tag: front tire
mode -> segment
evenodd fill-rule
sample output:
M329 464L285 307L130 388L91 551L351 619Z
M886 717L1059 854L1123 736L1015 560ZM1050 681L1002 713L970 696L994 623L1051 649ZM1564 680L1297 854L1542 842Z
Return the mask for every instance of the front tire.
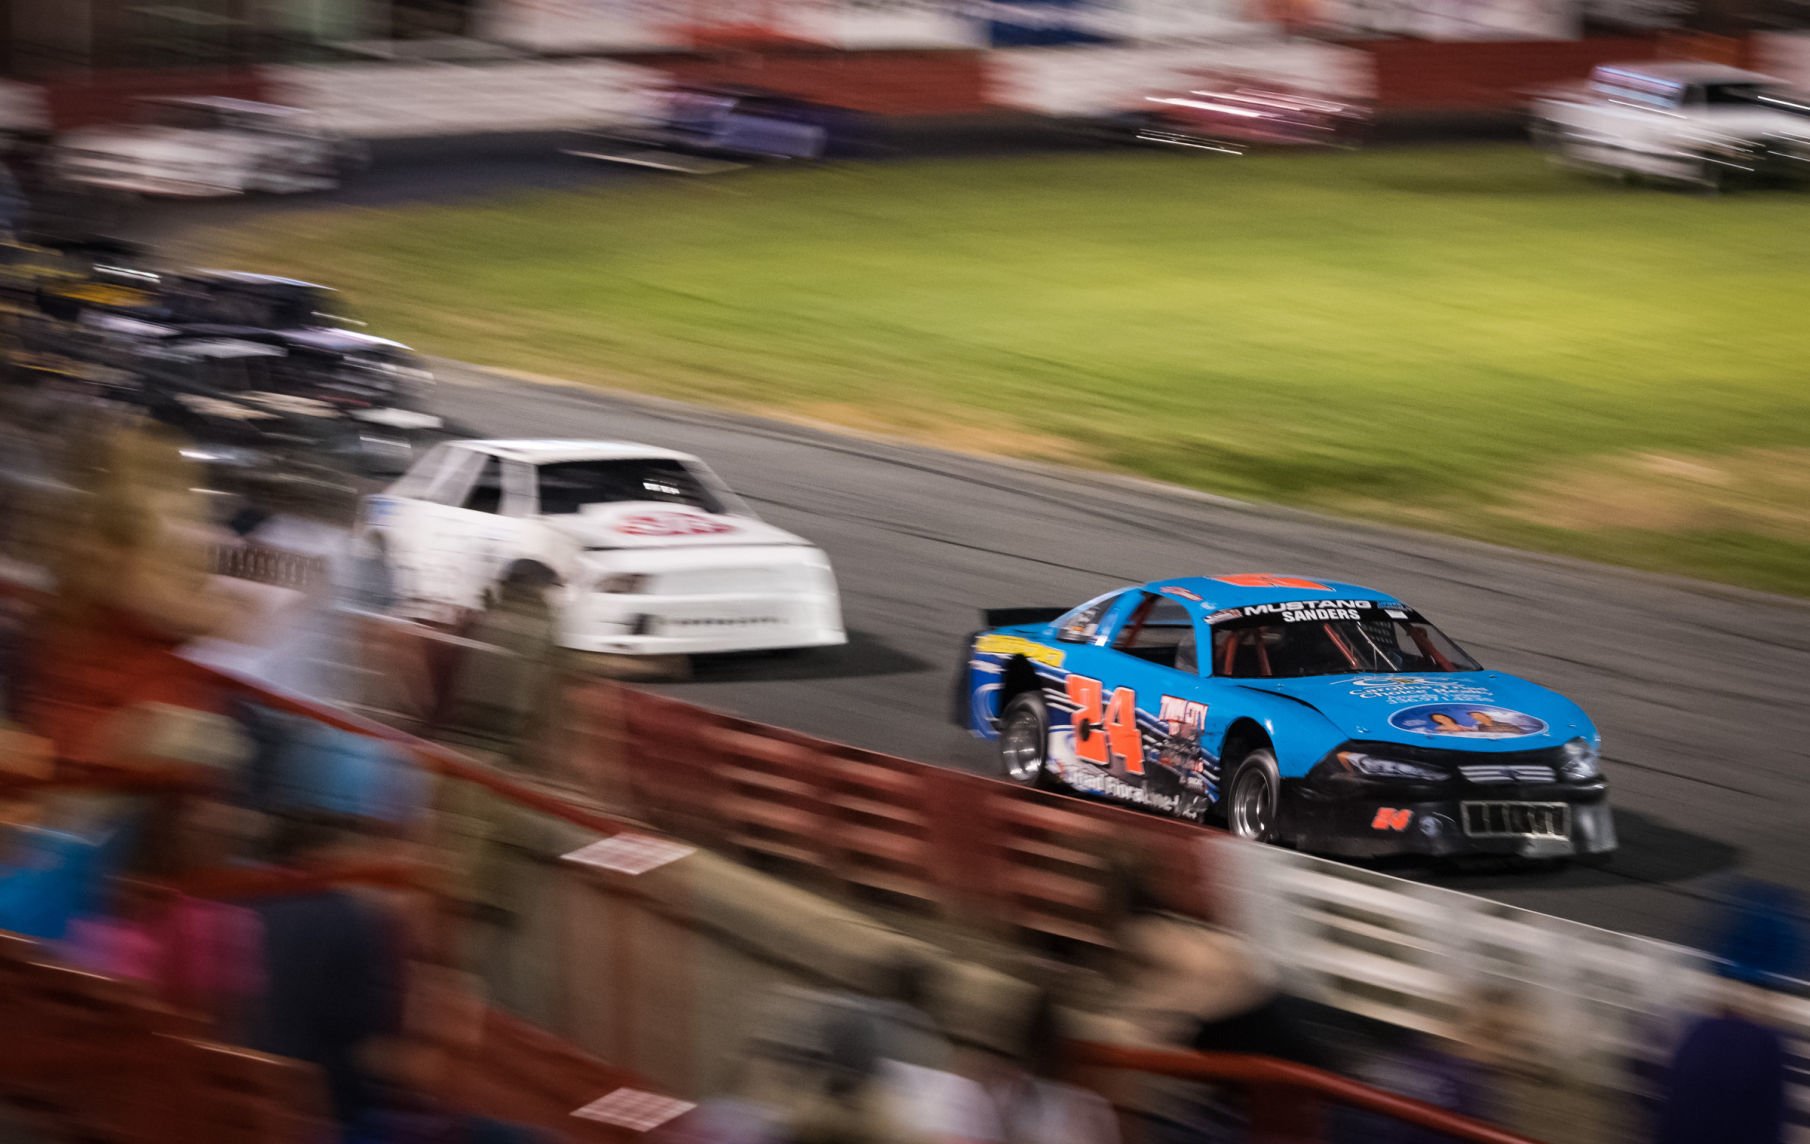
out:
M1253 841L1266 843L1277 841L1280 812L1280 782L1273 753L1267 747L1250 751L1238 764L1228 790L1226 814L1228 830L1236 836Z
M1048 767L1049 715L1047 707L1038 691L1025 691L1013 696L1007 704L999 722L999 755L1002 777L1019 785L1042 788L1052 785Z

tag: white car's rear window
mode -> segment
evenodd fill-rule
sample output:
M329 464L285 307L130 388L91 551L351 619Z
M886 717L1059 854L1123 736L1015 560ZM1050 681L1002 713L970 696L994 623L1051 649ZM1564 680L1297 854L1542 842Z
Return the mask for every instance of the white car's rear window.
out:
M542 515L563 515L581 512L586 505L617 502L656 502L678 504L714 514L727 511L722 502L693 469L681 461L663 458L639 458L549 463L537 467L539 511Z

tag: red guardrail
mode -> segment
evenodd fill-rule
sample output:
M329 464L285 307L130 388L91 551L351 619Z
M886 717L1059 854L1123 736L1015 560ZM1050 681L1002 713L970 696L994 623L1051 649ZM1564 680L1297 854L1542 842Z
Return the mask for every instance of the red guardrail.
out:
M594 683L571 694L580 736L574 771L584 775L588 789L634 816L683 837L802 869L856 892L882 892L967 922L1103 944L1104 873L1121 851L1152 867L1176 910L1209 917L1214 907L1202 868L1203 849L1224 841L1224 836L1187 823L1008 784L990 778L849 746L609 683Z
M1394 1095L1318 1069L1264 1057L1237 1054L1201 1053L1084 1043L1075 1045L1077 1064L1203 1082L1236 1084L1251 1093L1250 1111L1252 1144L1288 1144L1320 1138L1324 1104L1339 1104L1383 1116L1469 1144L1534 1144L1538 1142L1410 1098Z

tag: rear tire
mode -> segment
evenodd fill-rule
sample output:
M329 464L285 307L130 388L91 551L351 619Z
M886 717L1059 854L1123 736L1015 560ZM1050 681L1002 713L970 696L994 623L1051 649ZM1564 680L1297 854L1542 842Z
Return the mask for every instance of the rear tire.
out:
M1002 777L1019 785L1046 789L1054 783L1048 768L1049 712L1041 696L1036 690L1017 693L1008 701L999 723L999 755Z
M1258 748L1247 753L1234 770L1226 799L1226 815L1228 830L1238 837L1265 843L1277 841L1280 812L1280 781L1273 753L1267 748Z

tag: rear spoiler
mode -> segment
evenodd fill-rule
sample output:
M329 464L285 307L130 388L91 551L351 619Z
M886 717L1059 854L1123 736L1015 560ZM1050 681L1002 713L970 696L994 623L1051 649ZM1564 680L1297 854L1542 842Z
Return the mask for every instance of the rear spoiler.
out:
M984 625L988 628L1049 623L1073 610L1065 607L1012 607L1014 608L984 609L982 613Z

